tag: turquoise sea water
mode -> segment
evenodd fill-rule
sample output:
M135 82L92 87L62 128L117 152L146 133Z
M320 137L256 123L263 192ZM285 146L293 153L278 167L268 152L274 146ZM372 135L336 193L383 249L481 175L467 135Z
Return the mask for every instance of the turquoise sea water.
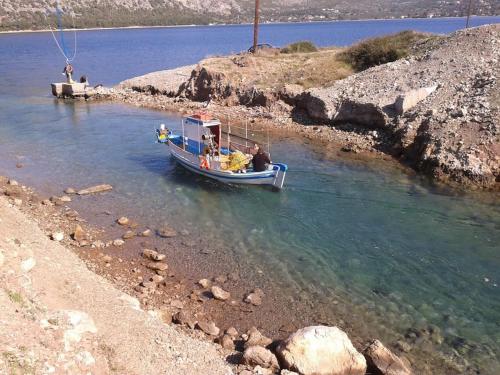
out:
M279 194L264 188L229 187L193 176L171 161L165 148L153 142L153 129L162 121L173 127L179 120L178 116L109 103L59 102L48 95L48 82L61 79L62 61L48 33L0 35L0 172L54 194L68 186L82 186L103 182L112 183L116 188L108 205L119 207L151 224L166 221L209 239L248 263L269 271L286 292L321 296L322 305L340 296L372 313L376 318L385 339L396 340L410 328L432 325L438 327L444 340L438 347L448 354L456 351L472 361L481 360L485 368L482 373L499 374L500 335L500 199L496 194L462 194L434 186L400 169L377 163L365 164L338 158L336 154L293 138L273 138L273 159L287 162L290 167L285 189ZM78 33L79 48L75 65L78 74L88 73L92 82L109 84L150 71L193 63L207 55L244 50L250 43L250 29L247 25L218 27L92 31ZM278 45L299 39L310 39L321 45L345 45L364 37L411 28L446 33L463 26L463 19L438 20L370 21L264 26L262 39ZM498 18L474 18L475 23L499 22ZM20 169L14 168L17 161L26 165ZM311 313L316 308L312 300Z

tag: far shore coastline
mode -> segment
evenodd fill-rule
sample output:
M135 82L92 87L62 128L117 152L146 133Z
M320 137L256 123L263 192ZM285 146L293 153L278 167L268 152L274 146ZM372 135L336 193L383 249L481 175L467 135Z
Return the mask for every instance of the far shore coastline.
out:
M183 28L200 27L242 26L249 26L253 23L211 23L209 24L193 24L171 25L154 25L146 26L134 25L128 26L84 28L71 28L63 29L63 31L91 31L114 30L143 29ZM334 20L317 21L277 22L264 22L260 25L275 25L298 24L312 24L348 22L379 21L423 20L432 19L466 19L466 16L456 17L448 16L450 17L415 17L393 18L376 18L356 19ZM37 33L46 33L51 31L51 29L24 29L22 30L4 30L0 31L0 34L14 34ZM489 16L472 16L471 19L498 18L500 23L500 15L493 15Z

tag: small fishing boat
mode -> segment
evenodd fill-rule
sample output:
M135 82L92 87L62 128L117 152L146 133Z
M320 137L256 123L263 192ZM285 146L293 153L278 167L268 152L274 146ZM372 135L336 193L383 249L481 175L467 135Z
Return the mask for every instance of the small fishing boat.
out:
M240 135L231 132L231 126L227 125L227 129L223 130L223 126L220 121L207 113L199 113L183 118L181 122L181 134L174 134L162 125L156 132L158 142L167 145L174 159L181 165L192 172L224 183L233 184L268 185L282 190L287 170L287 165L282 163L275 163L271 162L266 165L265 170L256 171L251 163L253 154L258 150L257 142L248 138L248 126L244 127L245 135ZM269 153L269 141L268 143L268 155Z

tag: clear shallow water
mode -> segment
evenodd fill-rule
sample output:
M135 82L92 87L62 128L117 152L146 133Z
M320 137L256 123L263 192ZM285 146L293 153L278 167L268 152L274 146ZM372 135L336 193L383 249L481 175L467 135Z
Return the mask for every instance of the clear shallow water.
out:
M47 95L49 82L60 78L60 59L49 34L0 35L0 172L56 194L67 186L82 186L104 182L113 184L117 189L103 205L121 207L150 225L165 221L204 236L249 263L272 272L277 282L291 294L304 293L324 302L341 296L361 305L376 318L385 339L392 340L409 328L435 324L440 328L445 339L442 350L463 349L455 344L459 338L467 339L467 357L487 355L487 373L497 373L500 348L500 274L500 208L498 195L463 196L436 189L396 169L347 161L291 138L273 139L273 159L288 162L290 169L285 190L277 194L266 189L227 187L192 176L170 160L164 147L153 143L153 130L161 121L174 126L180 120L173 115L107 103L67 103L56 101ZM93 82L116 83L123 79L153 70L193 63L205 55L242 50L250 43L250 28L246 26L79 32L78 70L89 72ZM320 45L343 44L371 35L411 28L439 32L448 32L462 25L464 20L444 20L372 21L263 26L264 40L280 45L299 39L311 39ZM21 170L13 167L19 161L26 165Z

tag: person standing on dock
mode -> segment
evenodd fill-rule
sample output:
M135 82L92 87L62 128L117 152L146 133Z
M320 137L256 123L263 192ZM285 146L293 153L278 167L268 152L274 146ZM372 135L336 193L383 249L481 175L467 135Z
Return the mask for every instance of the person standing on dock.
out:
M71 84L75 82L73 80L72 77L73 69L72 65L68 62L67 62L65 67L62 73L66 75L67 83Z

